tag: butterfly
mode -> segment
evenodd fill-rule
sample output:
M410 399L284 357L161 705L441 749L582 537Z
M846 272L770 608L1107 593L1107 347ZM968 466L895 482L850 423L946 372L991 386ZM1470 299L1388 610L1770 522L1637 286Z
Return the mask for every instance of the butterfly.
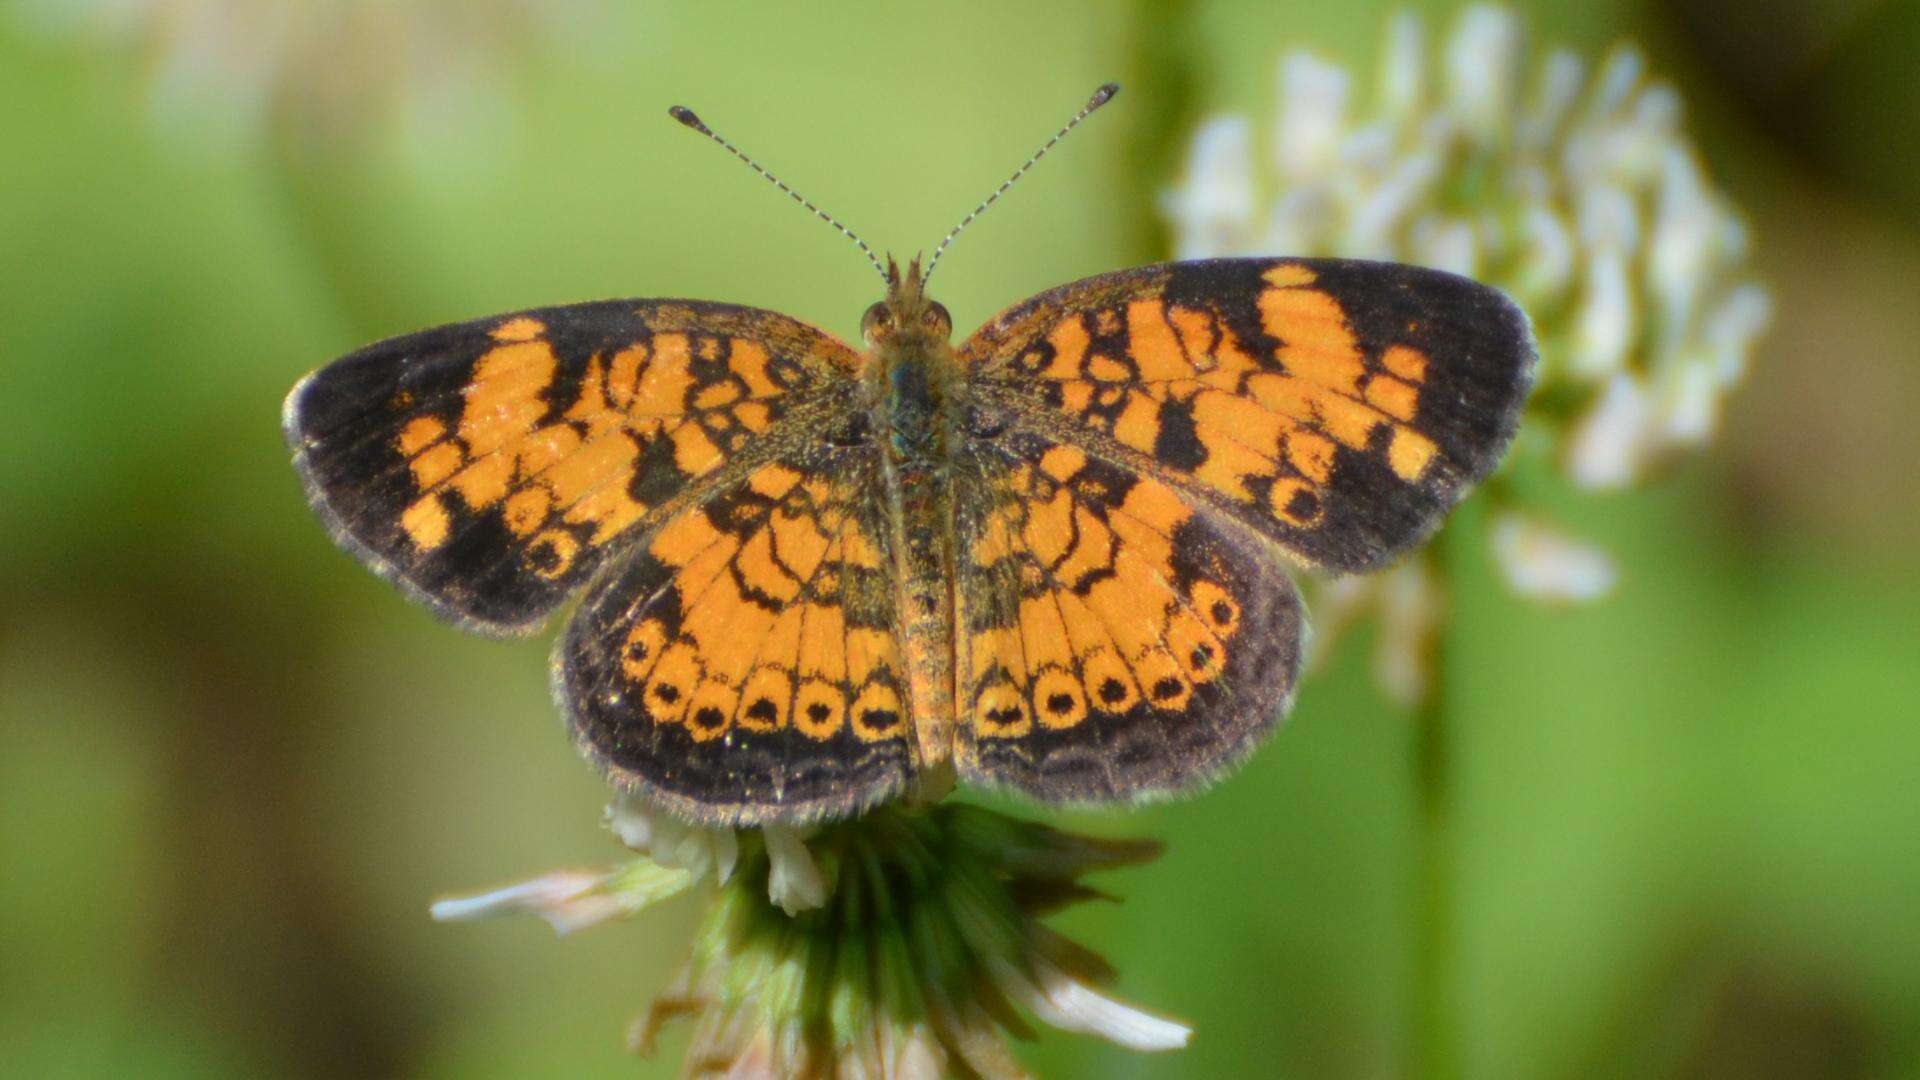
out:
M1532 379L1536 353L1525 315L1499 291L1447 272L1375 262L1292 258L1222 258L1125 269L1054 288L1005 310L955 346L949 312L926 292L927 279L958 225L927 265L881 260L841 226L885 275L886 294L863 315L861 349L777 312L694 300L631 299L541 308L423 331L365 347L305 377L287 397L283 426L310 501L338 543L432 611L469 630L502 638L533 633L576 594L585 594L554 647L552 686L577 747L615 783L696 824L739 826L836 820L902 795L938 794L957 779L1053 802L1135 801L1196 789L1243 760L1288 710L1300 672L1306 618L1288 564L1337 573L1373 570L1419 542L1504 455ZM1113 96L1107 86L1047 146ZM687 111L675 117L742 155Z

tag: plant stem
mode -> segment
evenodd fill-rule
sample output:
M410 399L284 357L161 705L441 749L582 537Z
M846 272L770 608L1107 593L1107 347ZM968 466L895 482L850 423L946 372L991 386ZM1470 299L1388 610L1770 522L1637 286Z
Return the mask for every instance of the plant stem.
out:
M1414 714L1413 780L1416 799L1417 877L1414 943L1411 1074L1434 1080L1454 1080L1461 1075L1455 994L1456 898L1452 869L1454 814L1449 783L1448 662L1450 551L1446 529L1436 536L1426 552L1431 584L1443 606L1428 642L1425 694Z

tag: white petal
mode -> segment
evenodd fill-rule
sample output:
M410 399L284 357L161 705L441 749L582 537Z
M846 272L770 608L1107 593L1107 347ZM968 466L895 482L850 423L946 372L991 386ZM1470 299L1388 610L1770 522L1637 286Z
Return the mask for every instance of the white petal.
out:
M1528 207L1522 219L1523 253L1513 275L1512 291L1524 301L1535 304L1559 298L1571 282L1575 267L1575 250L1572 232L1567 223L1547 205L1536 202Z
M826 899L825 883L808 849L795 830L786 827L769 825L762 830L770 863L768 891L770 900L790 915L822 906Z
M436 901L430 908L431 917L438 921L460 921L523 913L536 915L548 922L559 934L564 934L622 916L628 912L628 906L616 895L595 890L608 878L610 871L558 872L485 893Z
M1650 397L1637 378L1626 372L1618 372L1610 379L1598 399L1574 425L1567 438L1564 463L1567 474L1577 485L1592 489L1618 488L1637 480L1651 450L1654 410Z
M1705 319L1704 335L1712 351L1716 377L1722 385L1730 385L1744 376L1749 354L1771 320L1772 308L1770 297L1766 290L1757 284L1744 283L1733 290Z
M1032 981L1007 962L996 957L989 960L995 983L1013 1000L1029 1009L1044 1022L1058 1029L1095 1035L1137 1053L1180 1049L1189 1043L1193 1031L1185 1025L1157 1016L1107 996L1093 987L1072 977L1042 957L1030 956L1035 976Z
M1533 94L1518 128L1517 141L1522 148L1536 151L1543 148L1556 137L1578 95L1585 72L1585 66L1579 57L1568 49L1557 49L1542 63Z
M1524 37L1519 19L1511 10L1491 5L1476 5L1462 12L1446 48L1446 78L1450 108L1462 122L1467 134L1483 144L1497 144L1506 136L1515 108Z
M1389 20L1386 45L1381 63L1380 97L1382 110L1389 116L1399 118L1410 116L1425 104L1426 84L1424 45L1424 29L1418 16L1410 11L1399 11Z
M1413 230L1410 246L1411 261L1421 265L1471 277L1476 275L1479 261L1477 240L1473 226L1466 222L1437 215L1421 219Z
M1518 594L1529 599L1567 603L1589 602L1609 593L1618 579L1617 567L1605 553L1532 518L1509 512L1501 515L1492 525L1491 542L1494 556L1510 587Z
M1690 150L1674 144L1664 155L1647 256L1647 281L1660 307L1662 328L1668 340L1662 344L1668 347L1689 329L1697 296L1706 282L1721 218Z
M1594 253L1589 260L1581 297L1574 315L1573 337L1570 343L1569 367L1574 374L1590 379L1603 378L1622 370L1635 338L1635 316L1625 255L1616 249L1604 249Z
M1279 71L1280 104L1274 135L1273 152L1276 171L1284 178L1294 181L1311 179L1321 175L1336 164L1341 133L1345 125L1349 77L1344 69L1301 51L1284 56Z
M1717 429L1723 388L1711 363L1694 360L1679 365L1662 377L1656 408L1659 415L1658 435L1662 442L1683 446L1697 446L1706 443Z
M1256 203L1250 124L1242 118L1223 118L1205 122L1194 135L1181 183L1162 198L1162 209L1175 228L1177 258L1186 259L1242 253L1253 231Z

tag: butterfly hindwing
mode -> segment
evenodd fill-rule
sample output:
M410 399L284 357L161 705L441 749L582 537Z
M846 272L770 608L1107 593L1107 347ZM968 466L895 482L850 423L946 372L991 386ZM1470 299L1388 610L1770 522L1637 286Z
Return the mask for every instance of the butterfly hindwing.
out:
M955 760L962 779L1015 789L1048 802L1141 799L1191 789L1239 761L1284 714L1299 671L1303 626L1300 599L1287 573L1245 529L1196 510L1167 485L1015 424L969 442L956 459L953 491L958 559L955 585L957 714Z
M617 783L690 820L712 825L798 823L848 815L900 791L910 775L909 728L878 452L861 440L857 424L843 436L790 445L783 454L674 519L644 541L629 562L595 584L562 638L555 661L556 692L578 745Z
M720 478L751 443L798 413L822 412L849 387L856 357L844 344L808 326L771 312L704 302L624 300L540 309L418 332L364 348L306 377L287 397L283 423L311 502L341 544L437 613L483 633L528 633L608 558Z
M1225 259L1161 265L1101 275L1048 291L996 317L959 348L978 409L1049 416L1053 435L1106 459L1161 477L1191 500L1246 523L1311 566L1340 571L1370 570L1421 540L1472 485L1492 471L1512 437L1532 378L1534 352L1524 313L1497 290L1449 273L1392 264L1328 259Z

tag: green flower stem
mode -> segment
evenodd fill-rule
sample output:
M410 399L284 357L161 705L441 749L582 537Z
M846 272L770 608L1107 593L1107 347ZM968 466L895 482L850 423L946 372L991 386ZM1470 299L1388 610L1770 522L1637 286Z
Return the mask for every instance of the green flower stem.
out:
M1426 692L1414 714L1413 782L1415 786L1417 869L1412 999L1411 1074L1433 1080L1454 1080L1461 1075L1458 1014L1454 999L1457 951L1456 884L1453 877L1454 826L1450 769L1447 635L1450 612L1443 612L1428 644ZM1436 594L1450 602L1452 532L1442 529L1425 551Z

